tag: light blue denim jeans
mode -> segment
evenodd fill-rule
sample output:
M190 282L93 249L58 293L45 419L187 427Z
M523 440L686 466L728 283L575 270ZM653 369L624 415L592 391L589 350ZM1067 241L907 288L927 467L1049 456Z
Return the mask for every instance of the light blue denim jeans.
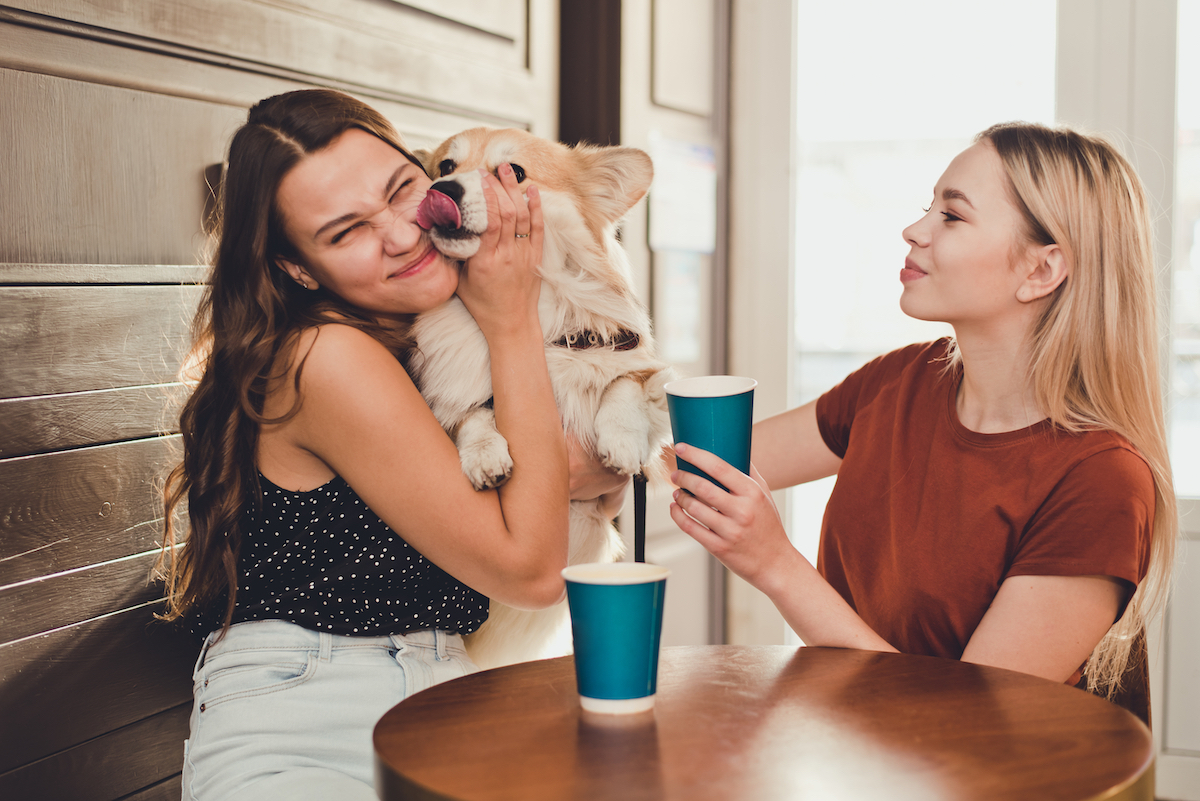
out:
M457 634L431 630L376 637L350 637L312 631L284 621L255 621L233 625L219 642L215 632L205 640L194 673L194 701L182 780L184 801L212 801L333 799L375 801L372 731L379 718L397 702L429 686L476 671Z

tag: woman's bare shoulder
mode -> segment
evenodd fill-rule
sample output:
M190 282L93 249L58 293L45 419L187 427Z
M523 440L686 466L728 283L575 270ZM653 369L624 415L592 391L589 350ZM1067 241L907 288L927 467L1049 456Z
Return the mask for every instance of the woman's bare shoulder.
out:
M298 331L287 366L271 383L266 402L266 416L278 421L262 427L259 455L261 465L274 468L278 474L301 477L304 485L316 486L331 475L364 456L364 442L378 438L393 442L404 441L404 430L411 434L417 428L445 436L400 362L384 345L365 331L349 325L330 323Z
M303 365L305 372L312 367L324 366L335 367L341 365L352 366L364 360L371 362L381 361L399 366L396 356L381 342L365 330L345 322L332 321L303 329L295 335L294 344L286 356L289 372Z
M266 413L270 418L293 406L297 387L308 397L312 392L341 391L352 390L364 381L373 382L385 378L392 384L411 388L411 380L394 354L369 333L352 325L334 321L304 328L293 334L280 350L267 383Z

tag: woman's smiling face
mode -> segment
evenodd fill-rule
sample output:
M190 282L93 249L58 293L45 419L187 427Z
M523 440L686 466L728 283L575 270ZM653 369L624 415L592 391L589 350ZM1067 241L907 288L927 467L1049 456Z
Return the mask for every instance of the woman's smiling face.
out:
M986 326L1002 321L1010 314L1019 313L1022 304L1017 298L1017 290L1026 275L1015 258L1023 262L1034 246L1023 247L1023 220L1011 199L1008 184L999 156L989 144L980 142L957 155L935 186L933 203L922 218L902 231L911 249L900 276L904 286L900 307L905 313L917 319L947 322L957 327L974 323Z
M427 311L450 299L458 283L458 267L434 249L425 232L415 223L416 210L432 183L420 168L392 146L361 129L351 128L337 137L324 149L307 155L282 179L275 198L289 239L300 255L297 263L279 258L280 266L295 279L319 287L368 312L384 318Z

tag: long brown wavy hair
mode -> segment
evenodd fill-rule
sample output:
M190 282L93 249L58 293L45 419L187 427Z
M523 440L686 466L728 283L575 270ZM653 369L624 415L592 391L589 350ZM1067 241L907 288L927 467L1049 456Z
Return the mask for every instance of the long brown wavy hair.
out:
M192 324L193 346L185 364L185 379L200 375L180 414L183 460L169 475L164 485L165 531L157 572L166 582L167 604L162 619L175 620L212 605L224 596L223 628L229 626L236 603L238 555L244 532L241 525L248 502L259 502L256 453L261 425L289 420L299 410L300 398L283 417L267 419L263 415L267 386L289 360L281 357L304 329L335 321L365 330L399 356L408 343L403 335L378 324L370 315L323 289L312 291L299 287L275 262L281 257L301 264L299 252L287 238L276 200L277 189L285 175L307 155L323 149L349 128L359 128L382 139L419 166L389 122L375 110L353 97L329 89L294 91L265 99L251 108L247 121L232 137L220 195L219 226L210 279ZM190 531L181 546L180 522L185 500ZM298 391L302 359L294 378Z
M1178 529L1178 514L1167 447L1159 348L1158 301L1151 215L1145 189L1134 169L1113 145L1101 138L1066 128L1024 123L1005 123L988 128L975 138L995 148L1008 179L1009 195L1023 218L1025 241L1043 245L1058 243L1071 268L1068 278L1054 291L1030 334L1032 379L1037 402L1055 426L1065 431L1112 430L1131 442L1149 465L1155 488L1155 510L1148 571L1125 610L1091 654L1085 669L1089 690L1111 697L1118 692L1130 660L1131 648L1144 641L1146 624L1163 608L1171 580Z

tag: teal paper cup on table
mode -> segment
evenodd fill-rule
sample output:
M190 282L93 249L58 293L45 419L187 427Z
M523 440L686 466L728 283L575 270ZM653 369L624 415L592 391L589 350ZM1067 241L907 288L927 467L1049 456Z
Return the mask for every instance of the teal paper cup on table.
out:
M644 712L653 708L656 691L663 609L668 568L646 563L620 562L580 564L568 567L561 572L566 584L574 647L575 670L581 706L587 711L606 714L624 714Z
M754 390L758 381L749 378L733 376L703 376L668 382L665 386L674 441L694 446L713 453L743 473L749 474ZM700 476L726 489L706 473L681 458L676 457L679 468Z

